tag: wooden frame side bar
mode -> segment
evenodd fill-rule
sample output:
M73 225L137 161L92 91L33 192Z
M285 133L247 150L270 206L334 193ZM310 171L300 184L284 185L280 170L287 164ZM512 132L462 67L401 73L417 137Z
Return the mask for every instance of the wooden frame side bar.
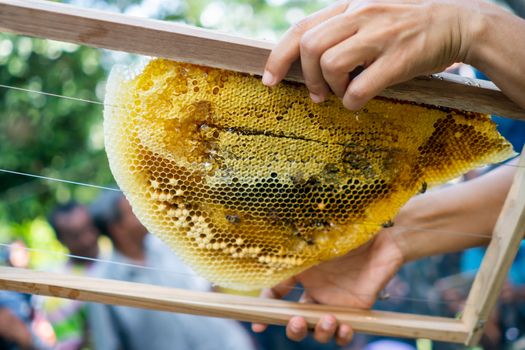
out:
M469 294L463 314L462 320L469 331L469 335L466 344L471 345L477 344L482 334L484 325L495 306L500 292L509 270L516 255L525 232L525 148L522 152L516 174L502 210L494 229L493 236Z
M356 331L378 335L423 338L461 343L465 341L468 334L463 324L460 320L437 317L343 308L339 307L308 304L207 292L200 292L113 280L105 280L86 277L5 267L0 267L0 289L12 290L26 293L67 298L85 301L199 315L230 318L243 321L285 325L292 315L304 316L310 326L314 327L321 316L331 312L338 320L352 325Z
M69 42L96 47L160 57L197 64L254 74L261 75L273 44L268 42L249 39L169 22L133 17L114 13L110 13L42 0L0 0L0 30L21 34ZM381 96L403 100L503 116L525 120L525 111L511 101L491 82L465 78L445 73L422 77L389 88L382 92ZM286 79L303 82L300 64L296 61Z

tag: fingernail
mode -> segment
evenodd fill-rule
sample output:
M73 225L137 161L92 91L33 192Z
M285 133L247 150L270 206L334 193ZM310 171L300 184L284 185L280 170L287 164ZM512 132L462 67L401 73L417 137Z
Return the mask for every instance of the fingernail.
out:
M312 93L310 93L310 97L314 103L320 103L324 101L324 97L323 96Z
M267 86L273 86L275 82L275 78L272 73L268 72L270 71L265 70L262 79L262 83Z
M322 329L325 330L330 330L332 328L333 324L333 322L329 319L324 319L321 324Z
M347 329L346 328L342 328L339 332L339 337L346 340L348 339L349 333Z
M291 322L290 325L291 331L295 333L299 333L301 330L301 325L297 322Z

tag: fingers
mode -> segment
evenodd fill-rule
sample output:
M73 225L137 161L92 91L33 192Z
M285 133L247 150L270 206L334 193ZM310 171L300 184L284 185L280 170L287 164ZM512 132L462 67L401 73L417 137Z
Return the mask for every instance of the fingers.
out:
M348 345L351 341L353 337L353 332L352 328L348 325L344 324L341 324L338 329L337 331L336 338L336 343L340 346L344 346Z
M304 292L301 296L299 300L300 303L315 303L315 300L306 292Z
M379 60L373 63L357 76L349 85L345 92L342 103L346 108L354 111L361 108L372 98L378 94L387 87L394 84L403 79L400 79L399 74L400 70L392 67L395 63L383 57ZM387 61L389 64L387 67Z
M357 29L355 21L349 21L347 17L343 13L333 17L305 32L300 41L300 53L302 70L305 84L309 90L313 101L317 103L323 101L327 96L329 92L329 88L324 79L320 63L321 56L328 49L355 34Z
M256 323L252 323L251 328L254 333L261 333L265 331L267 329L268 325L264 324Z
M316 340L321 343L326 343L335 338L338 345L343 346L348 344L353 339L353 329L348 325L344 324L338 325L336 318L332 315L324 315L316 324L313 335ZM305 319L299 316L293 316L288 322L286 328L286 334L288 338L294 341L302 341L308 334L308 325ZM294 285L296 281L292 278L283 282L271 289L266 289L261 292L261 297L274 298L280 298L287 294ZM252 330L257 333L262 332L267 328L267 325L254 323L252 326ZM305 303L314 302L314 299L307 293L303 293L299 301Z
M335 337L337 344L341 346L344 346L351 342L353 335L353 330L349 325L343 324L338 327L337 321L333 315L324 315L316 325L313 336L319 343L326 343L330 341ZM286 328L286 334L289 339L296 341L302 341L308 334L308 328L307 323L303 317L294 316L289 321Z
M337 328L337 321L333 315L325 315L319 320L315 327L314 333L314 337L318 342L322 343L326 343L330 341L334 336L336 332Z
M306 337L308 333L308 329L307 324L304 318L297 316L293 316L289 321L286 327L286 334L289 339L296 341L301 341Z
M271 53L266 64L265 70L262 81L266 86L274 86L282 80L288 71L292 63L298 59L300 54L300 43L302 35L309 29L330 18L344 11L347 6L346 1L338 1L332 5L304 19L296 24L286 32L284 36L274 48Z
M321 67L324 78L334 93L338 97L343 98L350 82L350 72L354 71L357 67L365 67L376 58L379 52L379 48L356 38L351 37L326 51L321 57Z

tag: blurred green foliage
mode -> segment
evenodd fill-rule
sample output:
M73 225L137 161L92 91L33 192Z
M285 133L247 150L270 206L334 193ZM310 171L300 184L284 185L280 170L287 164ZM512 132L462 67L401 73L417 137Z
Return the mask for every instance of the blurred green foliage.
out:
M90 183L104 183L112 181L103 149L102 131L100 122L102 107L98 105L3 88L0 92L0 145L1 149L0 168ZM105 78L105 72L99 64L101 53L96 50L74 45L2 34L0 38L0 81L5 85L92 100L96 100L97 85ZM0 220L18 222L41 215L57 200L64 200L82 195L82 189L60 183L3 173L0 177Z
M0 169L9 170L98 185L111 185L113 181L103 147L102 105L0 87ZM0 84L15 87L102 102L104 92L104 82L111 65L116 62L129 62L130 55L117 54L102 50L54 41L0 33ZM187 23L256 38L274 40L295 21L327 4L328 0L310 1L288 0L225 0L219 1L199 0L69 0L77 5ZM56 250L58 246L50 229L45 223L45 218L56 203L71 200L87 203L97 195L97 190L87 187L0 172L0 243L22 238L30 247L47 250Z

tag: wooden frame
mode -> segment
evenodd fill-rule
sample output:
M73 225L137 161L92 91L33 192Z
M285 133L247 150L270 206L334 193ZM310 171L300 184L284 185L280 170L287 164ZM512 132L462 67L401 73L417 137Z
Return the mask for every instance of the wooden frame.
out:
M183 25L75 7L63 4L39 0L0 0L0 30L26 35L75 43L84 45L153 56L254 74L261 75L267 58L273 45L269 42L254 40ZM481 80L465 78L452 74L442 73L429 76L423 76L387 89L381 93L381 96L490 114L495 114L518 119L525 119L525 112L505 96L493 83ZM300 65L296 62L287 75L287 80L302 81Z
M321 305L313 305L211 293L197 292L118 281L99 280L92 278L0 267L0 288L9 290L89 301L193 314L233 318L246 321L284 325L292 315L303 315L312 328L321 315L332 312L339 321L350 323L357 332L457 342L472 345L479 341L484 324L495 304L501 287L516 254L525 229L525 156L523 152L514 181L496 225L493 236L468 298L462 317L458 319L367 310L360 310ZM273 44L165 22L108 13L39 0L0 0L0 30L26 35L41 37L92 46L162 57L254 74L261 74ZM485 113L494 113L525 120L525 111L508 99L492 83L443 74L421 77L385 90L382 96ZM295 64L286 78L297 81L302 81L299 65Z

